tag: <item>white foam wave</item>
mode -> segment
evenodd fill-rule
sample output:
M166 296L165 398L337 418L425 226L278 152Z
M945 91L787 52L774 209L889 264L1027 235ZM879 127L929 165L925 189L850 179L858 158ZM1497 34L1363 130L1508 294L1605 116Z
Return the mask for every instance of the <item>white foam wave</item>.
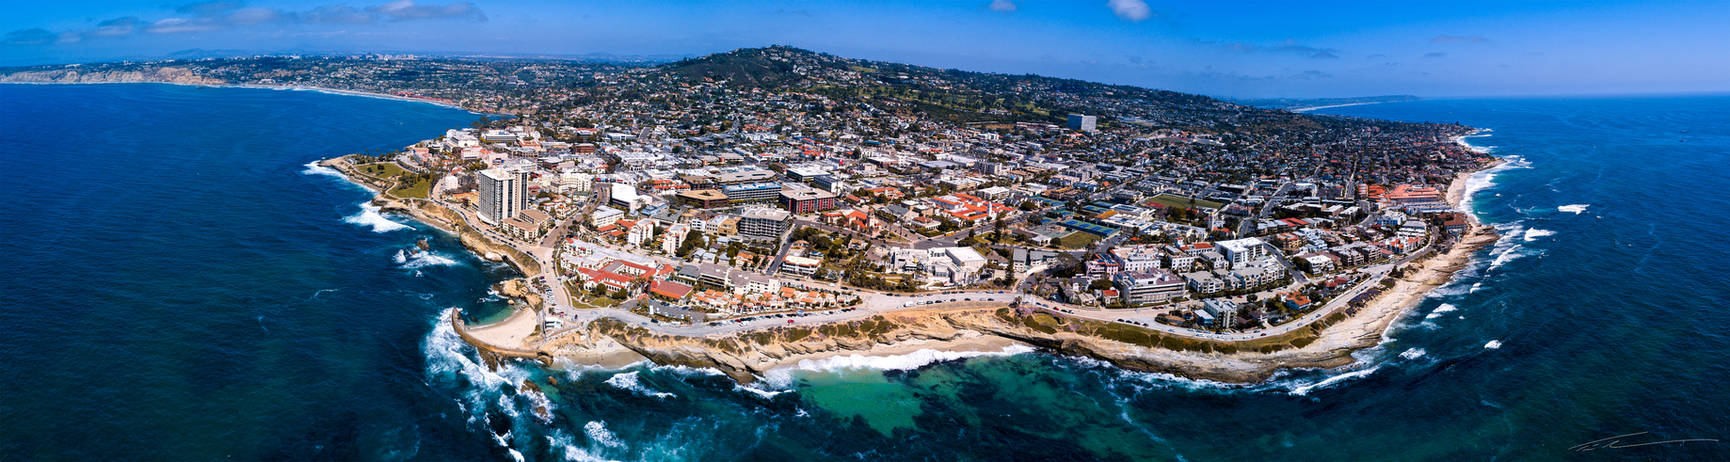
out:
M470 413L468 420L473 423L485 418L489 408L494 407L507 416L515 417L519 415L509 396L504 394L504 390L521 383L530 377L530 372L513 361L501 362L497 369L490 368L478 360L473 348L461 339L446 320L457 308L447 308L434 322L433 329L424 340L423 353L427 360L427 371L430 378L441 381L459 381L463 389L458 405Z
M458 260L431 252L399 250L392 259L406 269L417 269L432 266L453 266L458 264Z
M1489 340L1483 347L1483 348L1492 350L1501 348L1502 342L1498 340Z
M369 227L376 233L383 233L411 228L409 226L390 220L380 213L380 207L367 203L360 204L362 210L360 214L344 218L344 222Z
M1037 351L1030 346L1014 344L997 351L944 351L932 349L922 349L907 354L883 356L868 356L857 354L842 356L834 356L816 360L802 360L795 366L770 370L765 373L765 381L779 388L784 388L792 382L793 371L828 372L855 369L873 369L886 371L915 369L934 363L986 356L1006 356Z
M1457 307L1451 304L1443 303L1425 317L1425 319L1433 319L1441 317L1443 314L1456 311Z
M792 390L766 390L744 385L734 385L734 389L737 391L747 392L764 399L772 399L781 394L788 392Z
M1422 348L1412 348L1400 353L1400 357L1407 360L1412 360L1423 357L1427 354L1426 350Z
M1555 234L1555 231L1533 228L1527 228L1523 234L1523 240L1527 242L1532 242L1544 237L1550 236Z
M1315 390L1329 387L1350 380L1365 377L1379 370L1380 366L1377 366L1340 374L1328 377L1320 381L1294 388L1290 393L1291 395L1304 396Z
M1478 146L1470 143L1466 138L1475 138L1488 137L1492 136L1488 129L1479 130L1467 135L1453 137L1453 141L1457 144L1475 153L1484 154L1491 152L1496 147L1492 146Z
M630 371L616 374L604 381L607 384L619 389L630 391L639 395L653 397L663 399L675 397L672 393L661 392L650 389L640 383L638 375L639 371Z
M1571 204L1567 205L1564 205L1557 207L1558 212L1571 213L1578 215L1586 211L1590 204Z
M624 443L617 438L616 435L606 428L604 421L589 421L584 426L585 433L590 439L603 446L611 448L619 448L624 446Z
M1471 175L1466 179L1462 198L1461 209L1470 212L1476 211L1472 206L1476 193L1495 185L1495 179L1502 172L1515 169L1530 168L1531 163L1522 157L1515 155L1501 157L1502 163L1492 168L1477 172Z
M321 165L316 161L305 164L306 169L302 170L301 174L312 175L323 175L341 178L343 177L340 172L332 168Z
M1489 266L1490 269L1498 268L1506 263L1525 255L1519 251L1524 247L1516 244L1496 256Z
M608 459L595 455L584 448L577 446L574 442L574 438L556 427L548 430L548 434L545 438L550 448L557 448L561 451L556 454L564 460L571 461L594 462L607 461Z

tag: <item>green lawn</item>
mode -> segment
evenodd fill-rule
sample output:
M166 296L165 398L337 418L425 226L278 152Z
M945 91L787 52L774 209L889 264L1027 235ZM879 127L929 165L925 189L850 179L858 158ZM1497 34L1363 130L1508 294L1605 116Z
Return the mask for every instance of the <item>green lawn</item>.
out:
M405 186L400 186L390 191L392 195L405 198L427 198L432 182L428 180L417 180L414 184Z
M405 172L406 171L394 162L380 162L377 163L357 165L356 169L364 174L380 178L393 178Z
M1183 197L1167 194L1163 194L1150 199L1149 202L1156 203L1170 207L1189 208L1207 208L1218 209L1225 205L1218 202L1197 199L1192 201L1191 199Z
M1101 239L1101 236L1086 232L1077 231L1059 238L1056 242L1057 247L1068 249L1081 249Z

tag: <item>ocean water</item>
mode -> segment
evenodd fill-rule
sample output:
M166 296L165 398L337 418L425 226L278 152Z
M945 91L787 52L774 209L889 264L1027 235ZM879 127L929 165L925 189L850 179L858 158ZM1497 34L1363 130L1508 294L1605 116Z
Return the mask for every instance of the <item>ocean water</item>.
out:
M1730 443L1702 441L1572 453L1570 447L1607 436L1649 431L1624 443L1701 438L1730 440L1728 285L1721 273L1730 164L1730 97L1452 100L1346 107L1321 112L1409 120L1459 122L1495 130L1469 141L1510 159L1506 166L1474 178L1473 209L1505 234L1453 282L1398 323L1386 345L1360 353L1361 364L1344 370L1291 372L1261 385L1231 386L1123 371L1092 361L1016 351L958 359L932 354L812 363L745 388L711 371L641 365L618 371L512 363L490 370L437 319L453 307L482 318L502 308L486 289L510 270L480 262L435 230L359 207L368 193L305 165L320 157L404 144L471 121L474 115L422 104L310 93L158 86L0 86L0 132L12 135L1 158L11 174L0 211L1 322L0 345L0 459L724 460L901 459L1022 460L1549 460L1567 458L1707 460L1730 457ZM434 237L432 257L402 252L420 236Z

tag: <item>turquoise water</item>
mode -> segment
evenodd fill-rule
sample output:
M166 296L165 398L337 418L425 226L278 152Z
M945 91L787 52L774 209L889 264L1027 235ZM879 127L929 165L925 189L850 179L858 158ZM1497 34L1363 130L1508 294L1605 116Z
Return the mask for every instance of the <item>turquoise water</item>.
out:
M1723 459L1727 443L1692 442L1572 454L1568 448L1597 438L1646 430L1649 440L1730 437L1726 390L1730 286L1720 274L1730 183L1730 97L1422 101L1331 109L1326 112L1408 120L1459 122L1495 130L1470 142L1512 159L1507 166L1475 179L1474 209L1506 237L1394 328L1387 345L1360 353L1363 364L1345 371L1299 371L1256 386L1232 387L1118 370L1098 363L1035 353L925 364L914 358L872 362L878 369L841 367L846 361L784 373L747 389L702 369L638 366L622 371L538 367L517 362L489 371L436 319L452 306L480 315L500 309L486 287L511 272L465 254L449 237L397 217L364 213L367 192L305 166L319 157L398 146L468 123L474 115L422 104L311 93L140 85L0 86L0 132L12 135L1 159L10 175L0 212L1 321L9 330L0 343L0 459L302 459L753 460L868 459L1250 460ZM434 258L396 258L421 236L434 237Z

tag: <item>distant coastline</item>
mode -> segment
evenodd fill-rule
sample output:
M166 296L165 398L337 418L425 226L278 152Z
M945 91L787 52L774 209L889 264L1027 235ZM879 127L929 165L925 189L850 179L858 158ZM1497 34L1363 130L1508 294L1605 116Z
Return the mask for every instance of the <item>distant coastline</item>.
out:
M1385 103L1389 101L1368 101L1364 102L1357 102L1336 104L1313 106L1301 107L1288 109L1288 111L1296 113L1304 113L1323 109L1345 107L1368 105Z
M411 97L368 91L327 88L323 87L296 85L275 85L220 83L190 82L159 80L127 81L123 80L103 81L69 81L5 80L0 80L0 84L31 85L101 85L124 84L149 84L170 85L191 87L252 89L282 91L308 91L329 94L382 99L427 104L466 111L477 114L488 114L484 111L480 111L450 102L432 99Z

